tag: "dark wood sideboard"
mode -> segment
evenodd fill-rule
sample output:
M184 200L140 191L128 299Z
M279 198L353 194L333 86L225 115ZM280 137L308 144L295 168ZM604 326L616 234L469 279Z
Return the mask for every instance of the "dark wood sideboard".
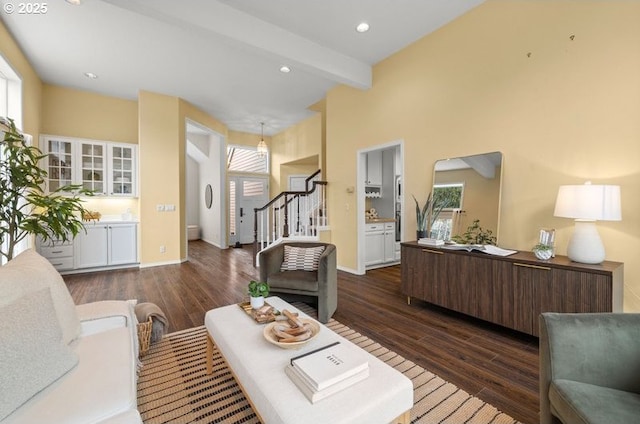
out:
M599 265L589 265L572 262L565 256L557 256L548 261L540 261L530 252L521 252L505 257L490 255L480 252L457 251L421 245L416 242L403 242L401 246L401 292L408 296L408 304L414 298L535 336L539 336L538 317L541 312L622 312L623 286L623 263L606 261Z

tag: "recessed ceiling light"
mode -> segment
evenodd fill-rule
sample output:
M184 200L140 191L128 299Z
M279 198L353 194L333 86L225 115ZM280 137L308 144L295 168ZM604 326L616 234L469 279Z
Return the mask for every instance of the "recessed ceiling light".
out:
M285 73L289 73L291 70L291 68L285 65L284 65L280 67L280 72Z
M97 75L91 72L85 72L84 75L88 78L93 79L97 79L98 77Z
M68 3L72 5L79 5L81 4L83 0L64 0Z
M364 22L360 23L356 26L356 31L360 33L363 33L368 31L370 27L368 23Z

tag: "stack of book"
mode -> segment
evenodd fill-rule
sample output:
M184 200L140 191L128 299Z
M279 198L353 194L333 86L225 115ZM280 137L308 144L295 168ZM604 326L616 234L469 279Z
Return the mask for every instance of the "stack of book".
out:
M357 347L338 342L331 344L291 359L290 364L286 365L285 372L289 377L309 400L313 403L345 389L369 376L369 366L367 353Z
M433 246L441 246L445 244L443 240L436 239L430 238L421 238L418 240L418 244Z

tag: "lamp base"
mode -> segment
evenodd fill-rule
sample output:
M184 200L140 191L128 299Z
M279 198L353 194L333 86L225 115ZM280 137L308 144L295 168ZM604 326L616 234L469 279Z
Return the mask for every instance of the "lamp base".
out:
M567 249L567 256L573 261L588 264L599 264L605 260L605 250L594 221L580 220L575 220L575 225L574 232L569 242Z

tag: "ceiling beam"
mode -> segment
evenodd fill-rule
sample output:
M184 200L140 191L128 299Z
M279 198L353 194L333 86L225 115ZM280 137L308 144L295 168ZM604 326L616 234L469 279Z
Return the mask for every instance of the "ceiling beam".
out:
M204 0L197 2L197 8L192 1L187 6L183 1L157 0L150 1L136 0L102 0L110 4L168 24L190 30L199 29L201 33L208 33L212 36L222 36L278 58L284 64L336 82L360 89L367 89L372 87L372 70L370 65L328 48L255 17L214 0Z

